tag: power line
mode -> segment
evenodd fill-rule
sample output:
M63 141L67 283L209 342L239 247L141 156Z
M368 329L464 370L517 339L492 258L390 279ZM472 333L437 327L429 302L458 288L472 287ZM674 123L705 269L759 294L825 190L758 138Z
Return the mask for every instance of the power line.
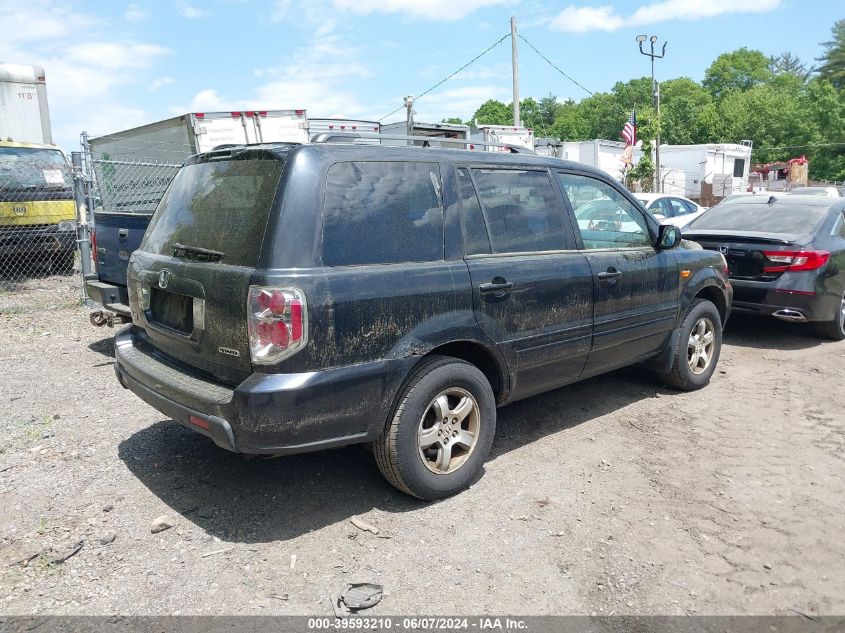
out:
M832 143L809 143L800 145L786 146L779 146L757 147L753 148L753 151L770 150L796 149L822 147L845 146L845 142L834 142Z
M418 100L431 92L459 73L500 44L501 42L510 37L510 33L507 33L497 41L478 55L455 71L419 95L415 97L415 101ZM391 116L406 107L403 105L378 119L379 122Z
M517 36L522 40L536 53L551 66L567 79L590 95L594 95L595 94L567 74L565 72L552 62L535 47L524 37L520 34Z

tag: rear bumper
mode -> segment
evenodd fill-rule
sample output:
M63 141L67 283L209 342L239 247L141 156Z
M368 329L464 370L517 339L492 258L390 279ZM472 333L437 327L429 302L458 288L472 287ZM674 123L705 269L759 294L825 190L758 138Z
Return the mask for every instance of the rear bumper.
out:
M146 402L172 419L197 432L209 437L219 446L231 451L255 454L289 454L307 452L373 440L381 432L394 395L406 372L410 370L412 359L376 362L312 372L289 374L252 374L234 389L193 374L137 344L133 337L133 326L125 326L115 336L115 371L119 382Z
M69 231L59 231L54 228L29 230L25 228L11 227L0 227L0 256L8 256L38 254L52 254L74 250L76 246L76 233Z
M85 277L85 288L87 296L92 300L100 304L105 308L127 319L131 319L131 312L128 302L128 296L127 287L100 282L96 274L92 274Z
M799 322L829 321L839 308L841 298L830 293L805 294L812 290L775 287L772 283L731 280L735 291L733 309L738 313L750 313L762 316L770 316L788 321Z

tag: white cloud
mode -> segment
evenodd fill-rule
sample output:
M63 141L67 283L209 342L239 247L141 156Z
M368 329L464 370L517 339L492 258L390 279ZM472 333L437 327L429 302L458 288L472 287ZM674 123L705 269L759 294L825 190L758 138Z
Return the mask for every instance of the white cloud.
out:
M134 69L145 68L151 66L157 58L170 52L162 46L148 44L107 42L86 42L71 46L66 52L66 58L71 62L96 68L109 70Z
M444 21L457 21L484 7L508 4L511 0L436 0L332 0L335 9L346 10L361 14L368 14L373 12L392 13L403 13L413 18Z
M124 19L128 22L135 24L144 20L150 15L135 3L128 5L124 12Z
M62 0L1 0L0 5L0 23L4 32L0 42L0 60L42 65L45 70L54 140L68 150L75 149L81 130L86 129L93 134L134 126L146 119L146 113L135 104L125 104L118 89L149 83L143 73L170 51L159 45L127 39L119 30L120 23L111 23L102 18L69 7L74 6ZM138 5L129 4L123 14L128 21L140 17Z
M625 18L617 13L612 6L586 7L568 6L550 21L549 27L554 30L571 32L606 31L614 31L624 26L640 26L676 20L692 21L709 18L724 14L743 13L757 13L770 11L780 6L781 0L759 0L749 3L741 3L734 0L666 0L639 6L629 17Z
M149 89L151 91L156 91L163 87L174 83L176 81L171 77L161 77L156 79L150 84Z
M181 16L187 19L196 19L204 17L208 15L208 12L202 9L193 6L191 5L183 4L178 7L178 11Z
M351 82L360 87L361 80L372 76L372 71L365 65L356 60L358 50L345 46L334 36L314 37L313 43L296 51L287 62L280 66L256 69L252 73L267 80L256 88L253 95L246 98L233 98L223 94L216 88L207 88L197 93L187 107L180 106L170 109L174 112L195 111L218 111L256 109L293 109L306 108L311 116L324 116L341 112L348 116L373 115L358 97L358 91L348 87Z
M616 15L612 6L589 7L582 7L568 6L552 20L549 26L554 30L573 32L585 32L597 30L613 31L620 27L624 20Z

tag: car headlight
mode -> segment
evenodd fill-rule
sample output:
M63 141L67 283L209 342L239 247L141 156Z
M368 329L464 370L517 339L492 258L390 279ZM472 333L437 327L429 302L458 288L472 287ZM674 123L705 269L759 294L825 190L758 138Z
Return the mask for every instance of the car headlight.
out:
M76 232L76 222L73 220L66 220L58 222L58 231L63 232Z

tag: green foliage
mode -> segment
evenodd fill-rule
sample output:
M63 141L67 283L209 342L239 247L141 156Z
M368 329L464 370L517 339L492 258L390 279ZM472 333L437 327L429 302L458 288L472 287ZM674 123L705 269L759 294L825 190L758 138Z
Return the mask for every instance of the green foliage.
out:
M497 125L507 125L513 123L513 112L507 105L497 100L490 99L482 104L474 114L471 119L472 123L476 121L480 124Z
M705 72L703 86L709 90L713 96L719 99L734 91L745 91L770 80L772 76L769 66L769 59L761 52L743 47L738 50L720 55Z
M826 79L835 87L839 89L845 88L845 18L835 23L832 28L833 40L823 43L825 51L817 61L823 62L819 68L819 75L822 79Z
M465 123L458 117L452 117L448 118L443 118L440 123L449 124L461 125Z

